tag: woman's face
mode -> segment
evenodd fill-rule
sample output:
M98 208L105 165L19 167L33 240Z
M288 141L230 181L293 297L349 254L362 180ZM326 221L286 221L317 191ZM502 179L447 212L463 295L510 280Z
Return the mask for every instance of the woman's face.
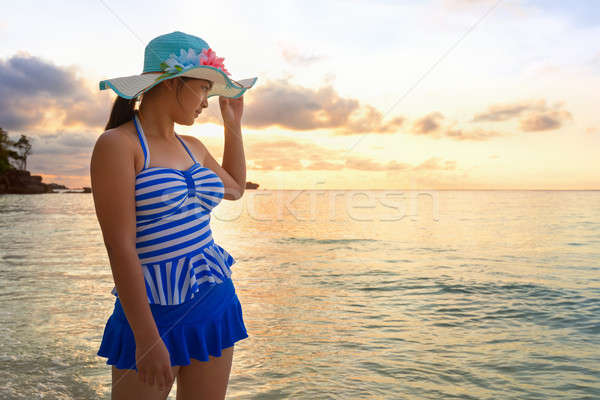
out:
M177 91L177 99L180 110L179 110L177 123L184 125L192 125L204 108L208 107L208 103L207 96L209 91L212 87L212 82L207 80L199 79L181 79L178 84Z

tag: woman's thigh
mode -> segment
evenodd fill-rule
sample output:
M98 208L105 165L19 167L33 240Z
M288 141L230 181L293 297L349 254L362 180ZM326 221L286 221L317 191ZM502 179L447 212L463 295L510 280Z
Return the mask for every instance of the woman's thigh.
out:
M166 399L171 389L169 388L161 392L156 387L140 381L138 373L134 370L124 369L118 369L113 366L112 375L112 387L111 400L133 400L137 399L144 400L162 400ZM177 366L172 368L172 372L174 377L176 377L181 367Z
M177 377L177 400L197 400L205 399L216 400L225 398L233 357L234 347L232 347L222 350L222 357L209 357L209 362L203 362L193 359L190 365L180 367Z

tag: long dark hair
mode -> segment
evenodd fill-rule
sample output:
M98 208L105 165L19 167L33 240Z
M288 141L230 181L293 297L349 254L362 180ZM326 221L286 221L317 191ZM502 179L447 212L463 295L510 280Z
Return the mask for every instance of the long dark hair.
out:
M135 111L135 99L127 99L117 96L114 102L105 130L113 129L133 119Z
M127 99L117 96L114 102L108 122L105 128L107 130L115 128L133 119L135 112L135 104L138 99ZM178 81L178 84L176 88L176 94L179 105L181 106L180 95L180 91L187 81L194 79L189 77L177 77ZM145 91L145 93L149 93L149 91ZM155 89L153 88L149 90Z

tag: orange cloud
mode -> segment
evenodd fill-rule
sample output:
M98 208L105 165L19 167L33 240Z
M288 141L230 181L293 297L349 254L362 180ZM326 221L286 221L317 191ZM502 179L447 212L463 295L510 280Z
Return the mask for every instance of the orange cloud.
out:
M439 158L432 158L416 165L400 162L396 160L386 161L381 161L368 157L356 156L344 159L345 149L333 149L319 146L312 142L281 139L268 141L262 140L257 141L249 138L249 144L257 156L248 160L249 169L266 171L271 170L289 171L314 170L330 171L337 170L382 171L392 172L394 171L453 170L457 168L456 161L444 161Z
M497 122L513 120L518 120L520 131L529 132L546 131L561 128L564 122L572 118L571 113L564 109L563 103L558 103L552 106L547 105L545 100L530 101L513 104L495 105L489 107L487 111L475 115L472 122Z
M278 81L279 82L268 82L255 88L246 107L244 118L244 125L250 128L263 128L271 126L277 126L292 130L301 131L323 129L331 129L335 134L344 135L360 134L369 132L386 134L395 132L403 124L404 119L400 117L392 118L386 121L382 112L367 104L362 104L356 99L342 97L330 86L313 89Z
M428 134L439 131L441 127L440 121L444 119L444 116L439 112L433 112L417 120L413 125L413 132L417 134Z
M496 131L488 131L478 128L472 130L454 129L451 127L444 132L445 136L457 140L480 141L491 139L503 135Z
M479 128L471 130L459 129L454 128L454 124L446 126L442 125L445 118L440 112L436 111L416 120L413 124L412 129L412 133L419 135L428 135L436 139L446 137L455 140L461 140L476 141L487 140L501 135L500 133L493 131L487 131Z
M395 160L385 163L381 163L368 158L353 158L346 160L344 167L350 169L360 170L365 171L395 171L410 170L414 168L411 164L401 163Z
M426 160L420 164L417 165L412 168L414 170L424 170L428 171L441 170L453 170L457 169L457 161L444 161L440 158L436 157L431 158Z
M564 120L572 118L571 114L565 110L548 110L546 111L529 113L523 116L519 121L520 129L526 132L544 131L557 129L561 127Z
M558 129L568 120L573 118L571 113L564 109L563 104L559 103L552 106L547 105L545 100L530 101L511 104L493 105L484 112L476 114L470 122L475 123L491 123L517 120L519 129L523 132L534 132ZM426 135L435 139L445 138L468 141L481 141L488 140L505 135L495 130L487 130L479 127L473 128L467 128L457 127L457 122L446 122L445 116L440 111L435 111L413 122L410 132L417 135Z

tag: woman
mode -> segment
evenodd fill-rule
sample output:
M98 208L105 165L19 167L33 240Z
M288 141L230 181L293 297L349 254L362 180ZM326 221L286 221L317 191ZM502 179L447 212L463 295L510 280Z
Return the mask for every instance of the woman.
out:
M231 266L235 261L227 252L213 241L210 229L210 212L222 199L237 200L245 190L246 171L241 129L243 93L255 83L256 78L237 82L230 79L223 63L202 39L178 31L155 38L145 47L144 74L102 81L100 89L112 88L118 95L105 131L98 139L91 159L91 176L95 206L111 265L117 298L114 311L107 322L99 352L113 368L112 399L166 399L175 378L178 382L177 399L224 399L232 361L234 343L247 337L240 304L231 281ZM174 124L190 125L208 105L208 97L218 95L224 126L225 145L222 164L218 163L199 140L189 136L179 136L174 131ZM137 100L140 108L134 111Z

